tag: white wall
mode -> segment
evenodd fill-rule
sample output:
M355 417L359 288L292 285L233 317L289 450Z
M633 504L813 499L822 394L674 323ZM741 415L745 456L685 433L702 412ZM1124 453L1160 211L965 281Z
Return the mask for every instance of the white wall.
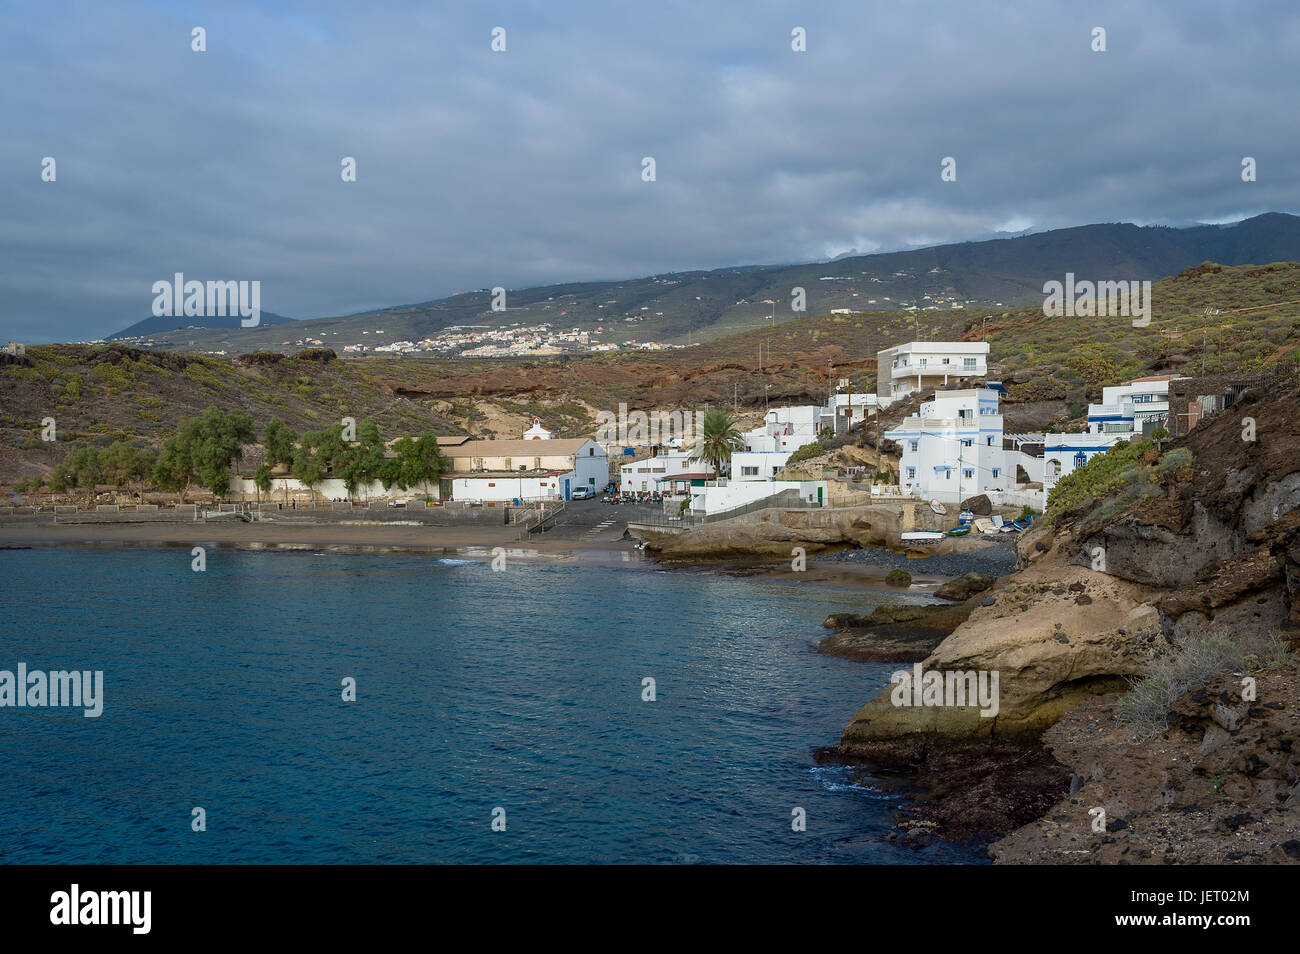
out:
M730 478L734 481L770 480L776 472L783 467L791 456L791 452L737 452L732 455L731 460ZM752 474L745 474L745 468L755 468L756 472Z
M546 499L563 499L564 480L567 476L572 482L573 474L563 475L504 477L493 476L483 477L457 477L452 480L452 499L460 501L468 500L495 501Z
M711 514L746 505L789 489L796 489L804 500L812 499L815 503L820 488L823 502L828 500L825 481L731 481L721 487L711 486L691 488L691 511Z
M573 460L574 474L574 486L586 486L597 492L601 491L609 481L609 462L605 450L594 441L587 441L575 454Z
M422 497L427 495L435 499L439 497L438 481L430 481L426 488L417 486L405 491L397 487L385 488L378 480L358 487L354 494L349 495L341 479L330 478L319 482L315 486L316 499L403 499L409 497ZM272 479L272 490L264 498L283 500L287 488L290 499L308 499L310 491L306 485L294 478L278 477ZM228 486L230 492L255 496L257 491L252 479L236 476L231 478Z

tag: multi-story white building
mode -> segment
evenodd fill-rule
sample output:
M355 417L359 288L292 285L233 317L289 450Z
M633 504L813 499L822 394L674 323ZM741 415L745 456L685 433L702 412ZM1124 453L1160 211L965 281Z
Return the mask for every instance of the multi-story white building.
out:
M680 452L669 452L620 466L619 491L624 492L651 492L667 489L666 483L668 476L686 473L692 468L689 463L690 451L684 450ZM705 470L708 466L700 464L697 469Z
M935 400L922 403L919 413L908 417L897 427L886 431L883 436L898 443L901 448L899 483L904 492L946 502L955 502L986 491L1010 489L1016 482L1016 472L1008 472L998 392L987 388L936 392Z
M1089 434L1141 435L1145 430L1164 425L1168 417L1169 405L1168 395L1170 383L1176 376L1168 375L1140 378L1123 385L1103 387L1101 404L1089 404L1087 430Z
M890 401L872 393L837 393L832 394L820 414L818 429L829 427L834 435L839 436L848 432L851 428L859 425L869 417L875 415L880 407L887 406Z
M815 406L773 407L767 412L764 424L741 435L747 452L780 452L791 453L803 446L817 440L822 408Z
M877 392L880 399L898 400L916 391L945 387L957 382L987 376L988 342L934 342L914 341L877 352Z

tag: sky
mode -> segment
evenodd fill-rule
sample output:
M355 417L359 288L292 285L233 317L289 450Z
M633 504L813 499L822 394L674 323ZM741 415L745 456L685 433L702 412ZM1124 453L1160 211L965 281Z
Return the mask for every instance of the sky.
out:
M33 343L99 339L149 315L156 280L260 280L262 309L303 319L431 300L468 289L635 277L675 270L795 262L1100 222L1177 225L1232 221L1264 211L1300 212L1295 101L1300 62L1300 5L1288 2L846 2L547 0L543 2L36 2L5 0L0 33L0 337ZM1244 156L1256 159L1256 182L1241 181ZM343 157L356 159L356 182L342 181ZM956 180L941 178L943 158L955 159ZM193 29L203 28L206 51L194 51ZM492 50L495 27L504 29L505 50ZM1095 51L1094 28L1105 28L1105 51ZM42 178L45 157L54 158L54 182ZM654 181L643 178L645 157L654 158ZM800 27L807 49L791 48Z

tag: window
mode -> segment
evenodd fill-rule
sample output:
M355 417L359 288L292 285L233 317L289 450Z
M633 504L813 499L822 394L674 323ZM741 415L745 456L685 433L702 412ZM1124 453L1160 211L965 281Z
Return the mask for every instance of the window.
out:
M973 469L965 468L967 469L963 469L963 478L973 478L974 474Z
M510 457L506 457L503 460L503 470L512 470L512 461Z
M963 439L961 443L963 447L973 447L973 439Z
M742 476L758 476L758 466L742 466L741 470Z
M975 370L977 363L976 359L972 357L963 358L963 367L967 370Z
M595 448L591 447L587 450L589 450L589 456L594 456L594 452Z
M914 480L916 475L916 471L914 467L910 467L906 468L908 480Z
M996 479L1000 476L1000 468L992 468L992 477Z
M986 438L986 446L992 447L993 445L994 439L992 435L988 435Z
M913 440L909 442L909 450L912 452L917 452L919 445L919 441Z
M541 458L536 456L533 460L533 469L537 470L541 470Z

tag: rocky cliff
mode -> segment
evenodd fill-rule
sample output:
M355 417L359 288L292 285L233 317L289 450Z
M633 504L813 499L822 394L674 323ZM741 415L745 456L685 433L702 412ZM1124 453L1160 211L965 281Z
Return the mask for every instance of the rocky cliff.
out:
M1201 423L1185 438L1146 450L1123 475L1123 485L1100 486L1096 498L1083 494L1069 510L1053 514L1051 524L1022 535L1017 544L1021 568L987 593L993 605L979 607L922 663L925 671L983 671L999 673L1000 704L996 716L982 716L976 706L898 706L888 688L857 713L841 737L844 754L881 761L915 761L932 748L1032 739L1086 698L1123 687L1157 658L1210 632L1233 637L1283 631L1294 641L1300 622L1300 386L1294 377L1263 393L1249 391L1230 409Z

